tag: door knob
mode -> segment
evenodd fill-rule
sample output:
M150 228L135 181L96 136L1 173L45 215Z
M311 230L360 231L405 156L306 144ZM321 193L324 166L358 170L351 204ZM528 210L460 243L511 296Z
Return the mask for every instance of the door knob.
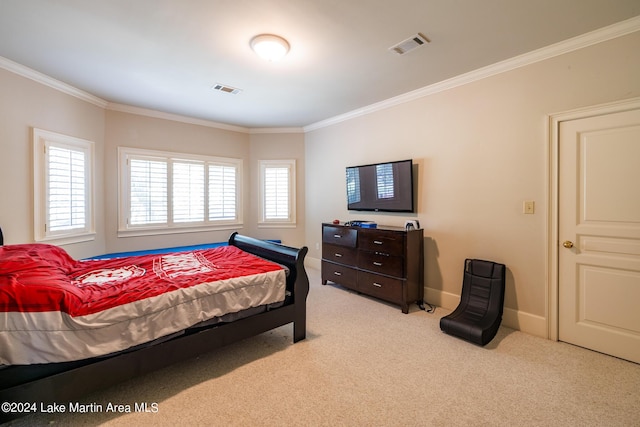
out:
M565 248L569 248L569 249L573 247L574 246L573 242L569 241L565 241L563 244L563 245Z

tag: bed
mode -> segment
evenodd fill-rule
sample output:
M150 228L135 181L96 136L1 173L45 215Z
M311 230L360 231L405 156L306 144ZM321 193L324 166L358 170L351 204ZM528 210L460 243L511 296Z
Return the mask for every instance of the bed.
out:
M310 284L303 264L308 248L294 248L233 233L226 245L211 249L97 260L74 261L59 247L39 244L3 246L0 250L0 401L3 405L0 422L25 415L48 404L74 401L92 392L275 328L292 323L294 344L306 336L306 300Z

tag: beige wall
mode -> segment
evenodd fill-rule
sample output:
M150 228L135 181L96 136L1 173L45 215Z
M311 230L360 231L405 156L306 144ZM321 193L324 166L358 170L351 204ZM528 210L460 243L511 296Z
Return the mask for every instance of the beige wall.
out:
M279 239L287 244L299 246L304 242L304 137L302 133L262 134L251 134L243 130L237 131L132 113L106 109L0 68L0 225L3 229L6 244L33 242L33 196L32 127L38 128L90 140L95 142L95 178L96 240L89 242L63 246L71 255L78 258L105 253L225 241L233 230L262 238ZM117 150L119 146L237 158L243 159L243 187L244 224L241 228L200 233L184 233L142 237L118 237L118 167ZM298 227L291 229L279 228L259 229L257 225L258 217L258 159L296 159L298 178Z
M435 94L394 107L306 133L306 241L310 248L310 257L317 259L322 256L316 245L321 241L321 222L336 219L345 220L360 218L390 225L403 225L405 220L415 216L347 212L346 207L344 168L349 165L412 158L419 166L417 217L425 230L426 300L452 309L459 302L464 258L480 258L505 263L508 269L505 308L505 324L538 335L546 336L547 177L548 115L580 107L640 96L640 32L627 36ZM536 201L535 215L523 215L522 206L524 200Z
M184 233L139 237L118 237L117 231L118 223L118 168L117 147L125 147L149 149L190 154L196 154L243 159L243 182L250 183L249 153L250 147L248 133L225 130L217 128L116 111L106 111L107 118L105 144L105 177L106 230L108 252L115 252L196 244L212 242L226 241L233 230L246 233L248 214L244 215L245 226L239 229L192 233ZM243 200L245 208L249 205L251 190L250 185L244 185Z
M33 163L32 127L89 140L95 142L95 194L104 194L103 168L105 117L104 109L95 105L2 69L0 70L0 226L3 230L6 244L30 242L34 240ZM104 228L104 201L98 196L95 201L95 224L97 235L94 241L64 246L70 254L77 257L103 253L105 249Z
M250 140L250 169L252 174L251 183L252 193L249 208L249 235L263 239L280 239L286 245L297 247L306 245L304 238L305 220L305 152L304 135L301 131L297 133L262 133L252 134ZM257 225L260 218L260 211L259 199L260 195L259 180L259 160L278 160L280 159L294 159L296 163L296 214L297 222L294 228L273 227L262 228Z
M116 111L106 111L105 163L105 198L106 240L108 252L114 252L225 241L233 231L265 239L280 239L286 244L297 246L304 245L304 139L302 133L253 134L243 131L236 131ZM119 146L243 159L243 207L243 227L209 232L185 233L143 237L117 237L118 216L117 207L118 190L117 185L118 167L117 150ZM292 159L296 159L298 176L298 226L294 228L258 228L259 188L258 161L269 159Z

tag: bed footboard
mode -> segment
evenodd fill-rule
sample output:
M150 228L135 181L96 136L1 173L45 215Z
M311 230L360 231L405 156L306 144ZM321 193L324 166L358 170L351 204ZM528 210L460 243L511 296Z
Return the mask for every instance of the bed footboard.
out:
M308 251L308 247L296 248L290 247L280 244L261 240L241 235L236 232L229 237L229 244L237 247L245 251L261 257L286 266L290 271L287 280L287 290L291 293L295 307L294 332L294 342L304 339L306 335L306 301L309 290L309 280L304 265L304 260Z

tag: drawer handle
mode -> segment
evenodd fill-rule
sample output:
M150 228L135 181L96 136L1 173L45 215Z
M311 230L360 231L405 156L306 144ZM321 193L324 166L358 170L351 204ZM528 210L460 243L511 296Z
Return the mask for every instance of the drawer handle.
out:
M336 234L334 234L334 238L340 238L343 236Z
M334 275L339 276L341 276L341 273L339 272L334 272Z
M383 264L379 262L373 262L373 265L378 266L382 266Z
M381 241L374 240L373 243L377 245L381 245L384 243Z
M335 253L334 256L338 258L343 256L341 255L343 254L338 253Z
M371 284L373 285L373 286L381 288L383 286L380 284L375 282Z

